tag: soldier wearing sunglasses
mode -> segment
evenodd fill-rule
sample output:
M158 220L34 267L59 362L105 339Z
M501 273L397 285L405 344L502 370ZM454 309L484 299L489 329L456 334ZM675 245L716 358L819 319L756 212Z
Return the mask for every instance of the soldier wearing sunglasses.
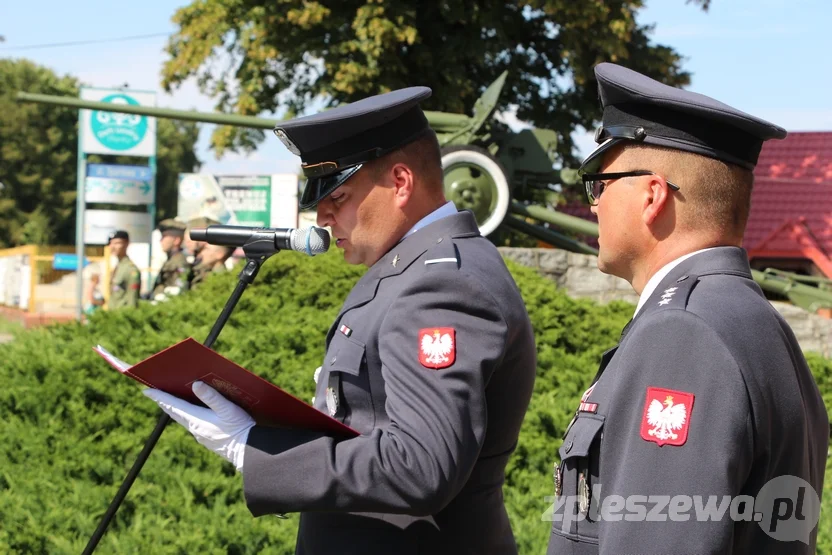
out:
M786 130L705 96L667 86L620 66L604 63L595 67L603 113L597 148L584 162L580 172L593 213L599 218L599 270L626 279L640 296L633 319L623 331L618 345L604 353L597 375L582 397L554 462L555 499L548 553L814 553L829 434L827 410L792 331L754 283L742 241L750 205L754 168L764 140L785 138ZM735 503L714 518L702 519L694 507L698 503ZM736 517L740 495L751 501L763 520Z

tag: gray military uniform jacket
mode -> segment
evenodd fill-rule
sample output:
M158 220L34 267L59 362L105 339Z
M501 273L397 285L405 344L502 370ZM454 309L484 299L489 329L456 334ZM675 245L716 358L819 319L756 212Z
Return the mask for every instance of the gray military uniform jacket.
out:
M532 328L521 296L497 249L480 234L470 212L461 212L432 223L402 240L366 272L351 292L327 336L327 349L317 388L315 405L358 431L362 436L344 441L306 432L253 427L247 442L243 472L246 503L254 515L302 511L296 553L307 554L444 553L515 554L517 550L502 496L505 466L516 445L520 427L531 396L536 368L536 352Z
M605 353L597 381L584 396L560 450L559 485L548 554L814 553L816 522L809 523L802 537L810 543L778 541L763 530L771 530L771 503L754 506L753 511L763 513L763 522L732 520L729 502L741 496L757 497L764 485L774 478L789 475L804 479L821 495L828 445L829 429L827 413L817 387L793 333L752 280L745 250L734 247L721 247L689 257L669 272L626 329L617 348ZM697 516L697 495L701 509L710 501L726 509L720 518L701 519ZM737 504L735 513L751 518L750 506ZM799 492L790 490L796 515ZM804 496L803 515L810 514L808 496ZM778 510L785 515L785 504Z

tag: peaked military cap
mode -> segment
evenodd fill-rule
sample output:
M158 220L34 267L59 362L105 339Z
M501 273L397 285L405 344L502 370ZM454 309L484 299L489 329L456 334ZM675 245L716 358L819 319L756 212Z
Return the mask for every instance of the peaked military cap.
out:
M431 96L431 89L424 87L410 87L371 97L317 114L282 122L276 125L274 132L281 141L292 153L301 157L303 174L308 179L299 203L302 209L311 208L345 182L361 168L364 163L378 158L419 138L431 130L428 122L418 103Z
M158 228L162 235L171 235L183 237L187 227L184 223L174 219L165 219L158 223Z
M115 230L109 234L108 239L108 244L115 239L121 239L125 240L129 242L129 235L127 231L123 230Z
M192 219L188 221L187 226L188 231L193 228L204 228L213 225L219 225L220 222L211 218L201 216Z
M772 138L783 139L787 134L783 128L743 112L707 96L666 85L619 65L601 62L595 68L601 105L603 109L602 126L597 130L595 139L599 146L586 158L581 167L584 172L598 171L604 152L623 141L627 141L681 150L713 158L751 170L755 167L763 142Z

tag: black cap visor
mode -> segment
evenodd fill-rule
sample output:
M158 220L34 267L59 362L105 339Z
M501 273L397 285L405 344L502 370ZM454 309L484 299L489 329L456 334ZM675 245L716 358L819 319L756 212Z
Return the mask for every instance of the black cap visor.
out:
M616 145L627 139L623 138L616 138L610 137L605 140L599 145L595 149L582 163L579 169L579 174L590 173L597 173L600 169L604 154Z
M338 172L322 177L309 177L302 193L299 205L302 210L313 208L323 199L334 191L362 168L363 164L358 164L354 166L346 168Z

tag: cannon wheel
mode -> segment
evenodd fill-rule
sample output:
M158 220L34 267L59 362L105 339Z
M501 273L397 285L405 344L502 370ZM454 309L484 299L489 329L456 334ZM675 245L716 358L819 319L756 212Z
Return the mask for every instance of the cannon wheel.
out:
M509 207L511 194L505 170L499 162L486 150L475 146L463 145L446 147L441 150L444 179L444 189L446 197L454 203L458 209L469 209L473 212L482 235L486 236L496 230L506 215Z

